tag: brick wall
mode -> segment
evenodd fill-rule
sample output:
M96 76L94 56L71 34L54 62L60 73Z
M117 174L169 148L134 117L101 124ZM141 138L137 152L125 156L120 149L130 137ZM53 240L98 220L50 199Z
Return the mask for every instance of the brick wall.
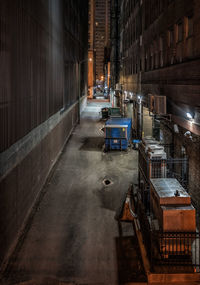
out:
M184 135L187 130L180 127L179 128L179 133L174 133L173 128L173 124L161 124L161 129L163 134L164 142L164 143L169 144L173 143L174 147L174 157L176 158L180 158L184 156L183 152L182 151L182 147L186 148L185 149L185 153L188 158L189 162L188 169L188 189L190 194L192 198L193 203L197 209L199 213L200 211L200 156L200 141L199 137L192 134L192 140Z

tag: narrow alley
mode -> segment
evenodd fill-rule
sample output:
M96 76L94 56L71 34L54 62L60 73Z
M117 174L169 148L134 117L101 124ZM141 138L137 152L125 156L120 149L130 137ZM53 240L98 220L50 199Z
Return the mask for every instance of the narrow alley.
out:
M103 103L96 103L90 102L85 110L81 119L81 124L75 128L69 141L66 145L47 182L42 194L42 198L29 225L29 228L14 255L6 273L7 282L14 282L8 284L13 284L24 281L39 280L46 277L67 282L75 282L79 284L118 284L118 278L130 278L126 277L120 277L118 270L117 241L119 235L117 222L114 218L130 183L137 183L137 152L129 148L128 152L103 152L104 135L101 129L105 123L100 118L101 107L107 105ZM133 227L128 225L123 228L125 236L133 236ZM103 184L106 179L111 181L109 185ZM138 274L135 269L130 275Z
M0 285L181 285L200 285L200 16L200 0L0 0Z

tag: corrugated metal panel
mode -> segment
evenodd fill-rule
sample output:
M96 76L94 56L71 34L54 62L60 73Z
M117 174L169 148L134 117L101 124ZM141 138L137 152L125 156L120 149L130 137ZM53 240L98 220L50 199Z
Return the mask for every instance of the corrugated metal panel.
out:
M77 100L77 78L78 74L77 69L77 62L86 57L87 57L87 1L83 1L51 0L47 1L41 0L1 0L0 5L0 108L0 152L2 152L52 115L64 107L69 106ZM64 29L64 24L67 20L70 25L70 29ZM87 73L83 78L83 82L87 80Z

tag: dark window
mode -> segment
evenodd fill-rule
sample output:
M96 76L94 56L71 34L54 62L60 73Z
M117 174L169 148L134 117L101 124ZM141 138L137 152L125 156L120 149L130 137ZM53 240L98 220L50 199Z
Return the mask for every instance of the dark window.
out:
M193 35L193 16L189 16L188 18L187 16L187 37L189 37Z
M171 47L173 46L174 40L174 30L171 28L168 32L168 46Z
M177 38L178 42L181 42L183 39L183 23L181 22L180 21L177 25Z
M163 0L159 0L159 4L158 2L159 8L159 13L160 15L163 11L164 5Z
M148 57L146 53L145 58L145 70L146 72L148 68L147 64L148 66Z
M161 66L162 68L163 64L163 38L164 37L160 36L159 41L159 66Z

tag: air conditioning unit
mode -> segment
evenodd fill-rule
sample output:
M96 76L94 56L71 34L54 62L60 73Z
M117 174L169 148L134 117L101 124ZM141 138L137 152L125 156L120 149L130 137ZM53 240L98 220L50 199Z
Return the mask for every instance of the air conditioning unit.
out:
M148 101L149 111L152 112L154 111L154 95L150 94L148 94Z
M154 96L154 110L153 110L155 114L163 115L166 114L166 96Z

